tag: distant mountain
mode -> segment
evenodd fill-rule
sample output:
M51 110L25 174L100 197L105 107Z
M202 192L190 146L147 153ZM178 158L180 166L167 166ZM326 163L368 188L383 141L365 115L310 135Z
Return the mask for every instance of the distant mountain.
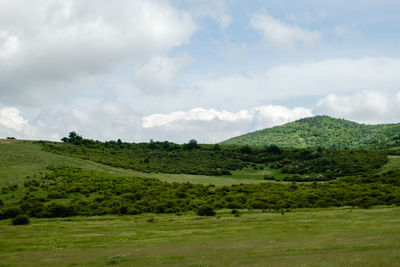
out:
M240 145L263 146L274 144L278 146L303 148L304 147L347 148L376 147L389 147L400 146L400 123L394 124L366 125L342 119L338 119L327 116L316 116L298 120L290 123L249 133L221 142L221 144L228 145Z

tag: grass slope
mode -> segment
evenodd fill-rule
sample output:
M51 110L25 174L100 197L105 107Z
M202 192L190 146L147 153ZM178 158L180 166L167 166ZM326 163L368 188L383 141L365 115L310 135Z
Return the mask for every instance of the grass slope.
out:
M121 168L117 168L90 161L77 158L60 155L48 152L42 150L39 144L29 141L16 141L0 140L0 187L21 184L25 181L26 176L41 176L45 173L48 166L65 166L78 167L87 170L91 170L113 174L133 177L146 178L156 178L168 182L189 182L199 184L204 184L227 185L243 183L259 183L262 179L262 175L254 176L249 177L246 172L237 172L233 175L229 177L182 174L146 173Z
M381 170L384 171L395 170L399 170L400 168L400 156L389 155L388 158L388 163L383 166L382 166Z
M221 211L213 218L201 218L190 213L179 216L171 214L163 215L152 215L85 217L61 219L33 219L29 226L11 226L9 220L0 221L0 266L189 266L369 266L398 266L400 259L400 232L398 228L400 221L400 208L383 208L367 209L354 209L351 213L349 208L313 210L307 210L282 214L277 213L243 212L242 217L234 217L229 210Z
M264 146L274 144L279 146L303 148L306 147L322 147L339 149L342 148L357 148L369 146L379 146L384 147L399 146L400 134L400 124L367 125L349 121L342 119L337 119L326 116L317 116L306 118L282 125L257 131L232 138L221 143L225 145L241 145Z

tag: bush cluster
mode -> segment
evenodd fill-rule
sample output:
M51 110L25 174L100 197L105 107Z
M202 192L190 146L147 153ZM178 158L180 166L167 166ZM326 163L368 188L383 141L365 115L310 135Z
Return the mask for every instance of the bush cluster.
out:
M216 214L216 212L214 211L212 206L208 205L203 205L199 207L197 211L197 215L202 216L215 216Z
M369 207L375 205L400 205L400 171L391 171L381 174L373 174L366 176L343 177L339 180L321 183L274 183L244 184L218 187L187 183L169 183L154 179L125 177L68 167L56 167L43 178L32 184L30 192L13 203L6 201L0 211L0 218L14 218L21 214L25 214L31 217L66 217L79 215L128 214L151 213L173 213L191 211L212 215L212 210L224 208L235 209L252 209L275 210L295 208L334 207L352 205L364 207ZM62 198L53 199L54 194ZM42 196L51 191L47 198Z
M30 223L29 218L28 216L21 214L17 215L12 221L12 225L26 225Z

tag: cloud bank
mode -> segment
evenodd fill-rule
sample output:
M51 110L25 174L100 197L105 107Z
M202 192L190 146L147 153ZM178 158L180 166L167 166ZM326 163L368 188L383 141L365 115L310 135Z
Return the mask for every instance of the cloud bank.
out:
M142 126L145 128L152 128L182 121L191 121L195 122L200 121L204 121L208 122L213 120L217 120L229 122L234 122L245 121L249 123L256 121L263 124L267 127L285 123L291 121L304 117L312 115L311 110L304 108L295 108L291 109L281 106L268 105L246 110L241 110L237 112L219 111L213 109L195 108L186 112L182 111L173 112L169 114L155 114L143 117L143 121Z
M390 94L378 92L363 92L352 95L340 95L332 94L319 100L314 110L316 113L325 114L329 114L335 117L340 117L358 121L365 123L381 123L400 122L400 90L398 93Z
M352 94L364 91L379 91L391 93L400 90L400 59L396 58L363 58L357 59L337 58L332 59L295 64L286 64L272 67L263 72L255 72L243 74L227 75L213 79L203 80L199 81L197 85L214 105L219 105L213 101L229 95L230 99L229 105L239 106L243 103L254 103L255 101L270 102L273 100L280 100L291 97L324 97L330 94Z
M384 123L399 122L400 114L400 91L391 94L378 92L365 91L355 94L333 94L320 98L312 108L302 107L291 108L280 105L268 105L234 111L200 108L202 107L168 113L157 113L140 116L135 109L118 100L108 99L98 102L78 102L73 106L59 106L45 109L30 120L24 117L22 113L18 108L9 106L0 109L0 134L4 136L14 136L18 138L59 140L62 136L66 136L68 132L74 130L87 137L102 140L110 140L118 138L129 141L167 140L182 143L194 138L203 143L213 143L222 141L241 134L282 124L306 117L317 115L329 115L335 117L348 119L363 123Z

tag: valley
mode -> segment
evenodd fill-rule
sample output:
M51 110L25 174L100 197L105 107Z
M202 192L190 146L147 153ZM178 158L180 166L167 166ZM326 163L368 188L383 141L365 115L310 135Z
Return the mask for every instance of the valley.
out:
M182 145L169 142L127 143L120 140L103 142L83 138L74 132L62 142L11 140L0 141L0 243L4 245L0 250L0 266L148 266L160 265L165 266L258 266L268 264L279 266L299 264L306 266L324 265L329 266L396 266L400 249L397 229L400 200L400 159L394 146L337 149L318 147L296 148L272 145L260 147L247 145L199 144L194 140ZM28 216L29 222L25 225L11 225L17 216ZM198 213L204 207L214 212L207 214Z

